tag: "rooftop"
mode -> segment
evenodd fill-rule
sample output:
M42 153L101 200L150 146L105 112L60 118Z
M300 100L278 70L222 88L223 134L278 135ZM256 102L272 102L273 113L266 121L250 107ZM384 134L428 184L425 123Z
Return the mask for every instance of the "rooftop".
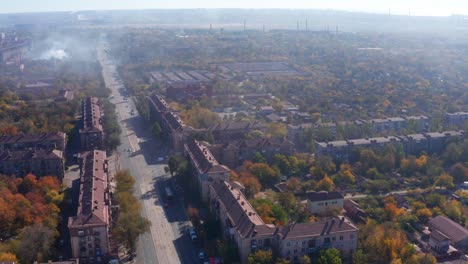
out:
M71 225L73 226L90 225L107 225L109 221L107 195L108 184L107 165L107 157L105 151L93 150L95 151L84 152L80 154L81 164L80 187L79 203L78 207L77 216L73 217Z
M444 216L439 215L433 218L429 221L429 225L434 229L438 230L439 231L450 239L456 243L467 238L468 236L468 229L467 229L450 219Z
M169 106L162 96L158 95L155 93L153 93L149 98L152 103L156 108L159 112L166 112L169 108Z
M65 133L61 132L48 132L46 133L30 134L26 134L20 133L16 135L6 135L0 136L0 144L12 144L36 142L46 141L65 140L66 136Z
M281 232L283 239L295 239L303 237L318 236L338 234L345 232L354 231L358 231L358 228L356 227L349 221L343 217L339 218L334 218L327 220L323 220L316 222L306 223L302 223L294 224L290 226L286 226L282 228Z
M82 110L82 114L83 128L79 132L103 132L102 121L102 116L103 114L100 107L98 98L94 97L88 97L83 99Z
M266 126L265 125L257 121L238 121L234 122L230 122L218 123L211 126L210 126L209 130L211 131L216 130L241 130L245 129L246 130L258 129L262 129Z
M200 174L209 173L222 173L231 171L226 166L219 164L211 152L208 148L207 145L202 142L196 140L192 140L186 144L186 149L191 159L194 163L195 167Z
M0 161L6 161L11 160L9 161L30 160L40 160L59 159L63 159L63 152L59 150L23 150L21 151L4 151L0 152Z
M322 201L339 199L343 199L343 196L338 192L333 192L321 191L319 192L308 192L307 195L308 200L312 201L313 202L318 201Z

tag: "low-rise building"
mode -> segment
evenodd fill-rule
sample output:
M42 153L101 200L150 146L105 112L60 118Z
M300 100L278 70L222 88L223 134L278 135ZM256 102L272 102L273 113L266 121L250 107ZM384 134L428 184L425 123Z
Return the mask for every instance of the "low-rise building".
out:
M423 151L430 153L440 153L446 147L446 143L450 140L463 140L466 131L461 130L459 131L453 131L435 132L419 134L413 134L405 136L387 136L383 137L367 138L348 140L344 140L325 142L316 142L316 155L328 155L339 160L344 160L348 159L351 152L359 148L366 148L381 149L387 146L401 144L406 154L417 154Z
M88 150L103 149L104 145L104 130L102 125L103 121L103 112L100 105L98 98L94 97L88 97L82 100L82 117L81 128L79 129L81 149L84 150Z
M109 210L110 204L108 177L108 165L105 151L93 150L95 151L84 152L80 154L80 159L81 163L80 170L80 191L78 205L77 215L68 219L68 225L70 236L72 252L72 256L79 259L81 263L96 263L102 261L102 257L106 255L109 251L110 212Z
M184 153L187 158L190 162L192 166L199 185L201 196L204 201L208 201L209 197L209 186L215 182L220 181L225 181L229 180L230 173L230 169L224 165L219 164L204 142L200 142L195 140L190 140L184 147Z
M63 89L61 90L60 90L58 95L56 96L55 101L56 102L65 102L73 100L74 96L74 92L69 90Z
M189 80L191 81L182 81L168 82L166 86L166 96L171 99L176 101L183 102L190 100L199 99L204 96L211 97L213 93L212 86L209 81Z
M276 154L291 155L294 153L294 144L288 140L284 139L270 139L262 138L260 139L248 139L234 140L230 142L222 144L215 144L209 145L209 148L219 162L228 166L234 168L242 164L246 160L252 160L258 151L266 160L271 161Z
M55 176L61 179L64 175L64 159L63 152L59 150L21 150L17 151L0 151L0 173L6 175L15 175L19 177L23 177L30 173L38 177L45 176Z
M208 132L212 134L214 139L216 143L223 143L230 142L234 140L244 139L248 134L256 130L261 131L265 131L266 125L257 121L234 121L230 122L219 123L212 125L208 128Z
M359 229L343 217L339 217L308 223L300 223L282 227L278 235L279 256L289 260L293 263L298 263L302 256L311 254L322 249L335 248L341 251L342 257L346 260L350 260L353 253L357 250Z
M367 219L368 215L366 211L362 209L360 205L358 203L351 199L345 199L343 203L343 208L345 211L347 216L353 220L357 222L361 222L363 223L367 222Z
M344 197L338 192L333 192L322 191L318 192L307 192L307 207L308 211L312 214L319 214L328 212L333 210L337 210L341 211L343 209Z
M449 248L450 244L450 239L442 233L436 230L432 232L431 232L429 236L429 244L433 250L440 254L443 254L447 252Z
M459 127L466 123L468 120L468 112L457 112L453 113L446 113L444 116L444 123L448 126L455 127Z
M66 141L66 134L62 132L46 132L48 133L28 134L6 135L0 136L0 151L6 151L29 150L55 150L65 151Z
M458 249L464 250L468 250L468 229L464 227L450 219L444 216L436 216L429 221L428 224L432 235L432 232L439 232L443 235L450 239L450 244Z

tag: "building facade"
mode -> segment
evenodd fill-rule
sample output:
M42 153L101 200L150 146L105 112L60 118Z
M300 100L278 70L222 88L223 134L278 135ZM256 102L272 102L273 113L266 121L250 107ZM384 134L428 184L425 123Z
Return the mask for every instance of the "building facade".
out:
M59 150L23 150L19 151L0 151L0 173L6 175L15 175L18 177L23 177L30 173L38 177L45 176L55 176L62 180L64 173L64 159L63 152Z
M343 217L334 218L308 223L301 223L283 227L278 234L278 242L279 256L289 260L293 263L299 263L300 258L305 255L309 255L323 249L334 248L339 249L344 260L351 260L353 253L357 250L358 242L358 228L349 221Z
M447 126L454 127L459 127L467 123L468 119L468 112L457 112L453 113L446 113L444 116L444 122Z
M330 192L323 191L319 192L307 192L307 207L308 211L312 214L320 214L332 211L333 210L337 210L341 211L343 209L344 197L338 192Z
M81 263L100 263L102 259L109 251L110 212L109 210L110 204L108 177L108 165L105 151L93 150L95 151L84 152L80 154L80 159L81 163L80 170L80 191L77 215L68 219L68 225L70 236L72 252L72 256L79 259Z
M28 134L6 135L0 136L0 151L7 151L30 150L56 150L65 151L66 143L66 134L62 132L49 132L47 133L32 134Z

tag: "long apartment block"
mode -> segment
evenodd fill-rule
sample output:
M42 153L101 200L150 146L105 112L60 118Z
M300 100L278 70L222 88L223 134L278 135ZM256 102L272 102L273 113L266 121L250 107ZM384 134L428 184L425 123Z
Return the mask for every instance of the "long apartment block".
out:
M104 145L104 130L102 125L103 121L103 116L104 114L102 109L98 98L94 97L88 97L82 100L82 114L81 127L79 131L80 137L80 144L82 150L88 150L103 149Z

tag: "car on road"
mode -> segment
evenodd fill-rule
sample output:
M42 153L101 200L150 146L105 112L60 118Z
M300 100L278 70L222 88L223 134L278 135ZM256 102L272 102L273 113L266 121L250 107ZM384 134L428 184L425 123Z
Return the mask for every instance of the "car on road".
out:
M164 157L159 157L158 156L157 161L163 161L164 159Z
M197 241L198 239L198 237L196 233L194 228L192 227L191 226L188 230L188 234L190 238L192 241L193 242Z
M205 260L206 256L206 255L203 249L200 249L199 253L198 254L200 260Z

